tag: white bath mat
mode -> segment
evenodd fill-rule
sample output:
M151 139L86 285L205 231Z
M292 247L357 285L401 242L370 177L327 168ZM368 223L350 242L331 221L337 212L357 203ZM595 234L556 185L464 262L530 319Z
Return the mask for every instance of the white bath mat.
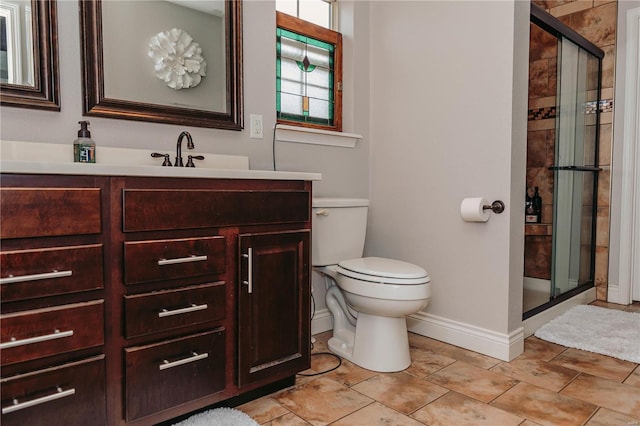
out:
M580 305L572 308L567 312L544 325L535 332L535 337L568 347L597 353L640 364L640 313L627 312L587 305Z
M173 425L174 426L260 426L257 422L244 412L231 408L215 408L217 409L208 410L194 415L180 422Z

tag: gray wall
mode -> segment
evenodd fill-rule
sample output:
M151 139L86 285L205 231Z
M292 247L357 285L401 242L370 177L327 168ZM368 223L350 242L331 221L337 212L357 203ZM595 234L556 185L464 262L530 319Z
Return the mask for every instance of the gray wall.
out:
M505 338L522 326L523 232L521 206L524 199L527 89L528 6L526 2L489 1L431 2L396 1L371 3L371 98L371 209L366 248L367 254L404 259L425 267L432 280L432 300L424 311L436 318L501 334ZM505 201L506 211L500 215L492 215L488 223L468 223L461 220L459 210L461 201L467 197L484 197L491 201L498 199Z

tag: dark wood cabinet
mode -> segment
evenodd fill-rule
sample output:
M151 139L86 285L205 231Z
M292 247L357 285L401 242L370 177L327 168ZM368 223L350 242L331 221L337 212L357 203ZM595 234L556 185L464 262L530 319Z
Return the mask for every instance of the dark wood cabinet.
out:
M2 268L2 278L0 278L0 300L7 302L80 292L103 288L103 277L102 273L103 253L101 244L64 247L43 248L26 250L5 251L0 252L0 264Z
M107 200L107 179L87 176L39 176L3 175L0 191L0 233L2 248L0 254L0 380L1 408L0 423L4 425L106 425L105 314L104 283L108 274L105 270L105 225L104 204Z
M221 329L138 347L125 348L126 370L126 420L133 420L180 405L187 402L223 391L226 387L225 376L225 331Z
M238 377L240 386L267 379L281 379L301 370L308 368L310 353L310 320L309 243L310 233L307 229L303 231L244 234L239 235L240 279L241 283L238 296L238 354L239 358Z
M2 426L46 425L101 426L106 424L105 388L105 376L104 355L78 361L0 379L2 402Z
M226 245L224 237L216 236L214 237L206 237L166 240L162 239L147 241L126 242L124 247L125 265L125 275L124 280L125 284L133 284L194 276L199 276L225 272L225 255Z
M89 234L96 234L101 232L101 192L99 188L49 187L36 186L18 188L2 187L2 226L0 230L0 238L4 239Z
M202 285L124 296L125 337L130 338L210 322L222 322L226 317L226 290L224 281Z
M299 180L240 180L228 179L64 176L3 174L0 203L2 250L0 254L0 344L2 424L66 424L147 425L160 423L184 414L285 381L310 366L310 244L311 182Z
M82 349L100 346L104 343L104 312L102 300L92 301L17 312L2 315L1 337L0 350L2 350L1 365L6 365L57 354L71 352Z

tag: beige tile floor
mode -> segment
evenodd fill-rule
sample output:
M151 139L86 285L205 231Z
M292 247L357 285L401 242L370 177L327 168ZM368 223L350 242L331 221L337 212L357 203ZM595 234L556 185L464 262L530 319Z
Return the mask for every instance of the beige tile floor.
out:
M634 363L549 343L533 336L526 339L524 353L513 361L506 362L421 336L409 333L412 363L407 370L395 373L377 373L363 369L345 360L338 369L313 377L298 376L294 386L237 407L251 416L262 425L320 425L353 426L488 425L492 426L513 425L531 426L538 425L640 426L640 366ZM331 355L312 355L312 368L303 373L325 372L338 363ZM314 353L325 352L331 332L315 335ZM599 306L640 312L639 304L626 307L598 302Z

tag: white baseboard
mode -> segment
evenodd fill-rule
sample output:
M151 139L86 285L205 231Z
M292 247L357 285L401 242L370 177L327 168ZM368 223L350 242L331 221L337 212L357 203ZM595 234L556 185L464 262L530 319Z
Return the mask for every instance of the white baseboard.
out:
M323 309L315 312L313 317L311 321L311 334L313 335L327 331L332 330L333 328L333 321L332 316L328 309Z
M522 326L509 334L504 334L430 314L423 312L418 313L407 317L407 324L409 331L489 356L505 361L511 361L524 351L524 336Z
M609 282L607 293L607 302L625 305L629 305L632 301L629 293L625 290L629 290L626 288L622 292L622 286Z

